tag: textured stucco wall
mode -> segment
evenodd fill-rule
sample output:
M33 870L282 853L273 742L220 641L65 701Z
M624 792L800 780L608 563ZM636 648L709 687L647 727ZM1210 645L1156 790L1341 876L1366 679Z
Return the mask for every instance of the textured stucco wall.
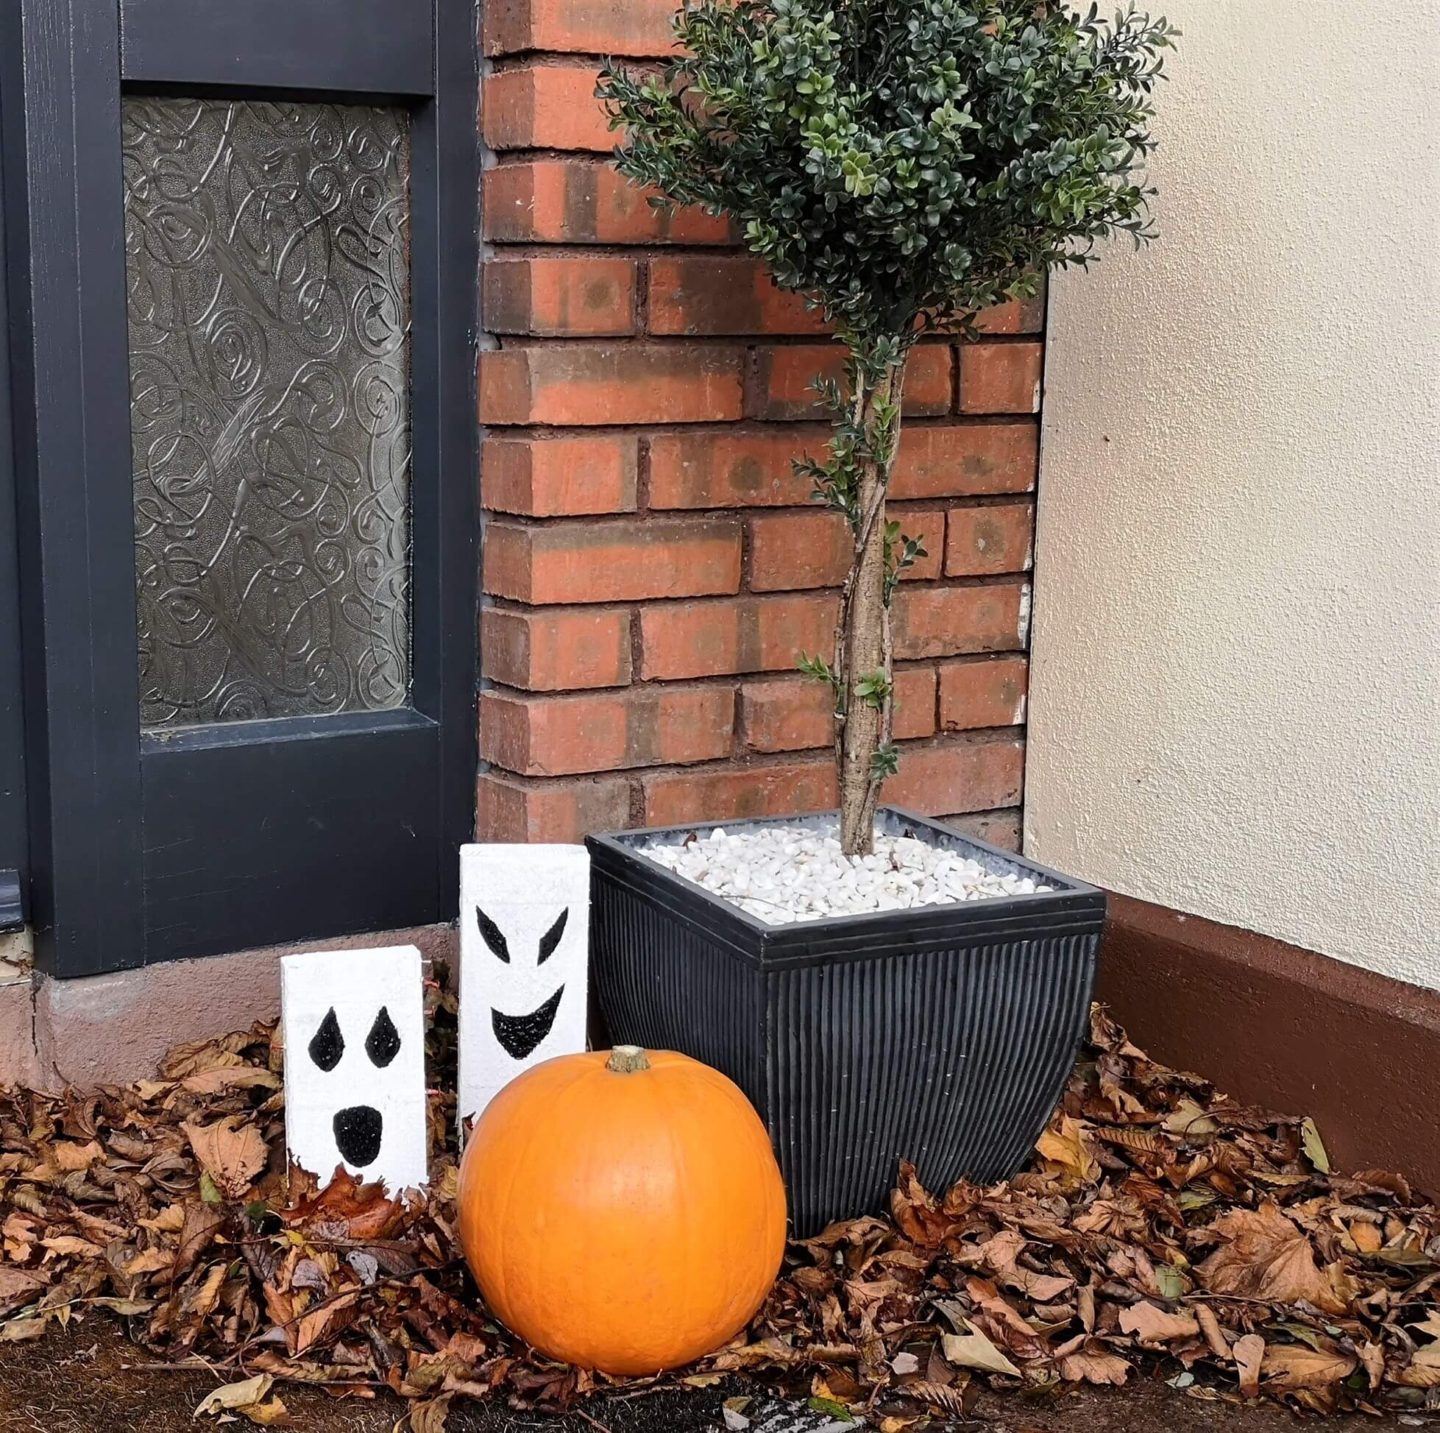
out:
M1054 282L1043 428L1026 835L1032 853L1120 891L1290 941L1422 985L1440 988L1440 244L1440 0L1180 0L1165 9L1185 33L1160 100L1159 243L1139 254L1118 245L1096 269Z

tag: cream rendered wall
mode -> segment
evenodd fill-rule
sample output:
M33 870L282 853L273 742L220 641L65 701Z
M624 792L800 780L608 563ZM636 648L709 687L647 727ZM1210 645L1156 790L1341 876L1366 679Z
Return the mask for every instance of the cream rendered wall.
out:
M1257 931L1418 984L1440 988L1440 112L1440 0L1172 0L1164 9L1184 33L1159 96L1159 242L1140 253L1116 244L1095 269L1058 276L1052 290L1040 486L1026 837L1033 855L1124 893Z

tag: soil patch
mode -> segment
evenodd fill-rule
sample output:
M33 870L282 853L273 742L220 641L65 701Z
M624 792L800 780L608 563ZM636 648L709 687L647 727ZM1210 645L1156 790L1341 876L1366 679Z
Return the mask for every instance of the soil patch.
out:
M183 1367L148 1368L145 1353L127 1341L116 1326L104 1322L79 1327L40 1343L6 1350L0 1357L0 1429L5 1433L116 1433L130 1429L153 1433L195 1433L194 1408L218 1382L212 1373ZM1041 1400L985 1393L970 1420L934 1425L950 1433L1204 1433L1294 1433L1295 1418L1272 1403L1246 1409L1184 1398L1161 1383L1145 1380L1121 1390L1069 1388ZM569 1414L513 1410L502 1404L457 1404L450 1416L446 1433L667 1433L723 1433L723 1400L758 1390L737 1377L709 1390L662 1390L636 1398L598 1399ZM312 1389L285 1390L294 1428L309 1433L392 1433L408 1405L386 1391L373 1400L334 1399ZM831 1421L796 1400L772 1400L761 1391L752 1433L811 1433ZM1389 1423L1357 1415L1335 1418L1324 1426L1333 1433L1366 1433L1384 1426L1440 1429L1440 1415L1421 1415Z

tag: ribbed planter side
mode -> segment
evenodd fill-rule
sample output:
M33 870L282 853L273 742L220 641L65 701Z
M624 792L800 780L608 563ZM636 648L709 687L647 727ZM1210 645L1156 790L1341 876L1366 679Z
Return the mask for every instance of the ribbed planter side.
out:
M765 988L757 970L719 952L707 933L621 883L592 873L591 943L592 979L611 1043L680 1051L721 1071L742 1088L764 1118L765 1058Z
M1070 1072L1085 1025L1093 970L1094 936L1067 937L896 955L888 959L779 971L767 978L774 1028L787 1034L769 1044L763 1112L788 1184L797 1229L814 1230L834 1219L882 1208L901 1158L912 1160L929 1188L943 1189L962 1176L985 1182L1009 1176L1024 1162Z
M768 1127L789 1190L791 1219L799 1236L814 1233L831 1220L882 1209L900 1159L913 1160L926 1184L941 1189L963 1176L985 1181L1008 1177L1023 1163L1062 1089L1086 1026L1104 905L1101 892L905 813L887 813L887 819L1038 877L1058 888L1052 894L772 927L757 921L634 852L654 832L592 839L592 968L597 997L613 1041L682 1051L723 1071L747 1093Z

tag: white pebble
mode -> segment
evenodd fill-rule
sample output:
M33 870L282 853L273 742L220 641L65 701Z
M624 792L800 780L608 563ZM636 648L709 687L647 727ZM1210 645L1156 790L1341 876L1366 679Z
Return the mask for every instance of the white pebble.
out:
M835 822L810 825L769 825L731 834L722 827L682 844L651 842L639 848L639 853L773 925L846 914L1045 893L1054 888L1003 868L989 869L974 859L912 837L889 835L877 830L873 855L847 859L841 851Z

